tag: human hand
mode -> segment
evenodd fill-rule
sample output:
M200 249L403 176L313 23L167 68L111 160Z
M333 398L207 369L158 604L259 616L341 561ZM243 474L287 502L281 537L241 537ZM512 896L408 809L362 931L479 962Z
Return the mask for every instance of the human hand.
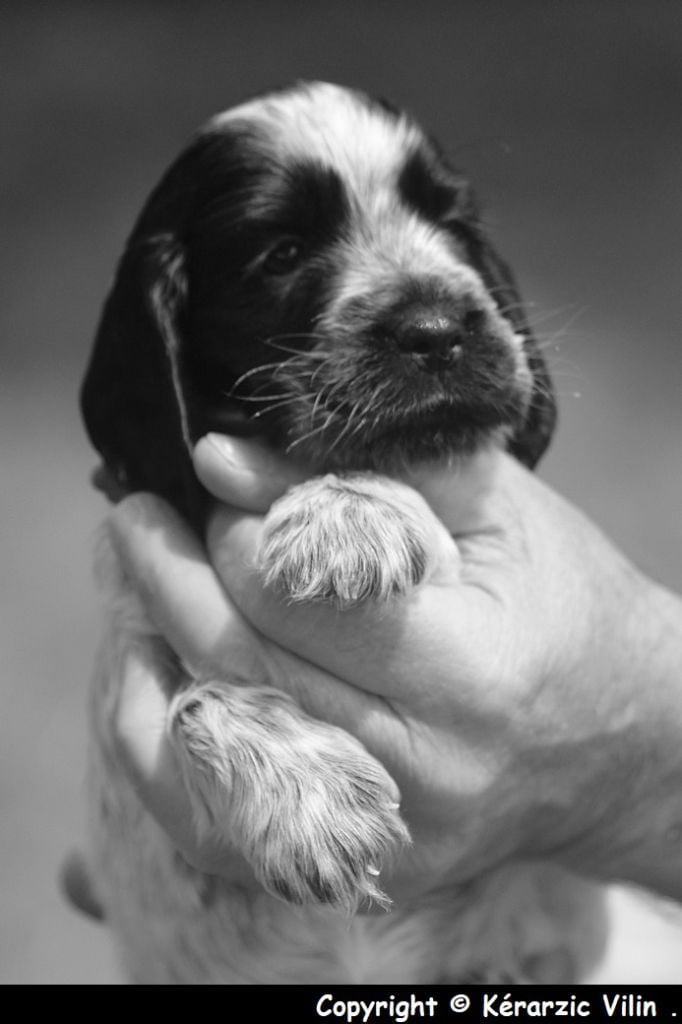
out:
M267 507L298 474L254 445L212 437L197 445L194 468L208 489L223 502L214 512L208 534L209 565L200 546L167 506L145 495L123 501L113 515L114 536L125 566L164 635L188 665L217 675L228 670L288 691L310 713L353 732L387 768L401 789L403 812L414 842L381 884L395 898L465 881L508 858L549 856L604 877L630 871L632 809L648 795L634 768L653 720L627 639L640 633L650 586L575 509L503 453L490 453L457 472L446 466L421 471L407 480L421 492L457 540L434 576L407 598L380 606L369 602L341 613L326 604L291 606L263 588L253 566ZM227 852L197 841L163 730L169 697L145 666L132 666L117 712L118 745L143 797L194 865L247 884L250 871Z

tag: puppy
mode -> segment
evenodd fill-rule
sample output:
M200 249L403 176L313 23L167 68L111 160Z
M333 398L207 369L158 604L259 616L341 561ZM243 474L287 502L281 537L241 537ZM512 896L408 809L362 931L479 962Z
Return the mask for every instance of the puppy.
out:
M292 601L331 601L343 609L367 601L405 600L430 574L436 555L431 536L453 543L422 499L400 479L409 469L439 458L471 463L493 446L505 446L529 467L535 465L551 438L556 411L547 370L526 323L514 280L485 235L470 187L410 116L358 92L323 83L303 83L249 101L210 120L161 179L134 226L106 304L81 396L85 423L109 475L123 491L152 490L168 500L202 533L208 501L191 471L190 448L207 431L257 437L310 468L311 480L291 490L269 513L259 565L265 584ZM394 781L354 737L309 717L283 693L244 680L193 678L168 650L118 569L104 537L99 574L109 598L107 628L92 687L92 872L131 980L142 982L393 982L570 980L598 946L599 917L590 887L549 867L513 865L453 894L392 908L381 889L380 871L410 840ZM250 863L262 887L254 893L202 875L186 866L142 807L114 757L109 722L130 652L161 676L183 677L167 726L200 830L217 834ZM371 902L390 909L386 914L367 913Z

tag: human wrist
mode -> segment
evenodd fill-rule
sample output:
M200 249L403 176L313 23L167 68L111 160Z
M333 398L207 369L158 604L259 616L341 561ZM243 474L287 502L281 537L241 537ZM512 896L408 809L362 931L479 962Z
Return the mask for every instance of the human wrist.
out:
M629 813L623 817L615 855L622 877L677 899L682 899L682 600L663 587L650 583L641 593L638 607L641 620L636 666L641 678L639 707L642 723L642 744L637 752L639 763Z
M638 884L674 899L682 900L682 599L640 575L630 587L630 611L621 628L622 646L613 664L611 682L623 693L617 746L605 747L601 773L596 779L581 837L567 849L567 861L588 875Z

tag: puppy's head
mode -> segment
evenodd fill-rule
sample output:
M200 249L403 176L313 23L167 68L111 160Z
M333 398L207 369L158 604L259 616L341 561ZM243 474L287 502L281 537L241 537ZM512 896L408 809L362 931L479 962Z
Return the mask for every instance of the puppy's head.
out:
M513 278L484 235L468 183L450 167L438 148L408 116L358 93L323 83L303 84L255 99L213 119L173 164L147 202L129 240L103 314L81 401L91 439L123 488L156 490L197 522L203 502L191 470L190 446L208 430L259 437L321 470L351 468L389 471L402 462L472 451L491 440L506 444L525 464L534 465L550 440L556 411L545 366L528 329Z

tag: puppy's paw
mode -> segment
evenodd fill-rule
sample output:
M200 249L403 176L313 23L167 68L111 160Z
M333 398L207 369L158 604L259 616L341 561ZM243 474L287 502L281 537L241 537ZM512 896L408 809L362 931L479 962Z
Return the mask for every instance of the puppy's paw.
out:
M381 867L410 837L398 811L399 790L384 769L355 739L343 731L310 718L291 699L275 690L243 687L212 682L193 686L176 698L171 717L170 734L192 802L199 833L216 835L248 860L262 885L274 895L296 904L324 904L352 913L369 900L385 906L390 902L377 885Z
M341 477L330 475L309 481L292 489L272 507L266 521L259 563L265 583L296 601L329 600L343 607L356 605L370 598L381 600L407 593L427 576L430 560L427 530L435 517L421 497L406 485L381 477L357 474Z

